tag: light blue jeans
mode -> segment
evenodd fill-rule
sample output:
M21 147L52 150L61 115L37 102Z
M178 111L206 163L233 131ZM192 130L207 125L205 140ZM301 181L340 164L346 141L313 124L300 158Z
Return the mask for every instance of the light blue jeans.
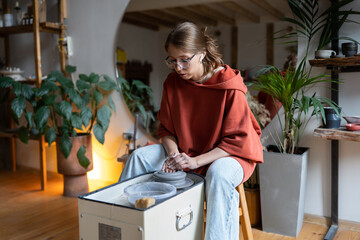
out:
M205 240L239 240L239 195L235 188L243 181L243 170L240 164L234 159L230 157L226 157L218 159L211 164L208 170L205 178L205 182L207 209L207 218L205 234ZM165 150L161 144L157 144L140 148L134 151L130 156L119 179L119 182L149 172L160 170L165 160L167 155Z

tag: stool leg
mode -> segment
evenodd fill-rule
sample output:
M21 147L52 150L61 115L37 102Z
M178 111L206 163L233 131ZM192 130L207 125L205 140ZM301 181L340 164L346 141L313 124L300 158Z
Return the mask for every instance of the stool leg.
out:
M253 240L253 236L250 219L249 217L247 205L246 200L245 193L244 189L243 184L238 185L236 188L239 193L240 205L241 211L242 209L242 214L240 217L241 230L240 233L242 233L243 237L244 240Z

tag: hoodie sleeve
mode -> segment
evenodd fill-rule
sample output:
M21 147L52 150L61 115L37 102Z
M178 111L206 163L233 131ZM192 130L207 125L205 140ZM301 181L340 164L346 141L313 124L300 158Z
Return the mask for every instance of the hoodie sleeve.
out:
M226 112L223 121L223 125L221 139L218 147L232 155L244 159L258 163L263 163L263 154L262 145L260 141L261 130L249 107L244 92L237 90L228 90L228 96L226 102Z
M157 132L158 137L161 138L165 136L174 136L175 132L172 119L169 105L168 100L168 96L166 88L164 86L163 92L160 109L158 113L157 117L160 123Z

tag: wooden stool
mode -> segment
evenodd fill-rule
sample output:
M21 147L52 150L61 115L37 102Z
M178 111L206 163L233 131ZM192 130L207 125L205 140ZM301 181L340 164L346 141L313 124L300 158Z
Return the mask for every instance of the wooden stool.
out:
M236 189L239 193L239 214L240 218L239 220L241 227L239 231L239 239L242 240L254 240L249 216L246 199L243 184L240 184L240 185L236 187ZM206 204L204 204L204 229L205 231L206 217Z

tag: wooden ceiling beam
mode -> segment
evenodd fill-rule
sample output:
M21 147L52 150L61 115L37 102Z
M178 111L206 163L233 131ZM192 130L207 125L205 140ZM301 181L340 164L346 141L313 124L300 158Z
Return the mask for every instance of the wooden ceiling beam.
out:
M261 8L269 13L274 17L278 19L280 19L285 16L284 15L283 13L274 7L266 0L248 0L250 1Z
M235 20L235 19L221 12L211 8L205 5L198 4L194 5L191 5L185 8L189 9L194 10L202 15L207 16L211 18L218 19L216 20L221 21L227 23L231 25L234 25L236 21Z
M221 2L215 3L222 6L234 12L236 12L241 15L245 17L251 21L255 23L260 23L260 16L244 8L238 4L234 2L230 1L225 1L227 2Z
M173 28L176 24L175 22L171 22L164 19L160 18L161 16L156 17L147 15L141 12L131 12L129 13L125 13L125 16L130 18L133 19L137 19L143 22L152 23L150 24L157 25L161 25L166 27Z
M217 21L212 19L208 17L202 16L193 11L187 9L182 7L175 7L171 8L166 8L167 11L178 16L185 18L196 23L202 23L208 25L217 26Z
M148 15L148 16L157 17L162 19L166 21L173 22L176 24L179 23L187 21L187 19L177 16L161 10L147 10L142 12L142 13Z
M158 31L159 29L159 27L157 25L151 24L150 23L141 21L137 19L131 18L133 17L128 17L124 15L122 22L134 25L140 27L155 31Z

